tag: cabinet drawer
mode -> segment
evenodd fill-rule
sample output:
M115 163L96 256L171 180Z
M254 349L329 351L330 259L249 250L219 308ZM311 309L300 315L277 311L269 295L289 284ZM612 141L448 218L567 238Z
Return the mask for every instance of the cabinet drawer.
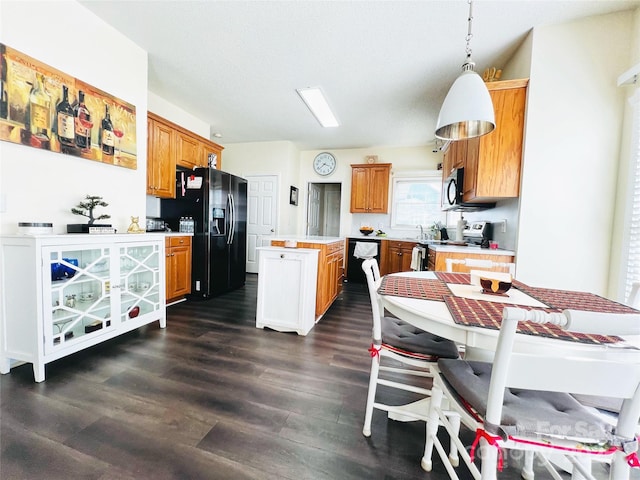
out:
M191 244L191 237L189 236L172 236L167 238L168 242L169 240L168 246L174 247L177 246L190 246Z
M342 251L344 248L344 243L342 242L335 242L337 243L329 244L328 247L328 253L334 253L340 251Z

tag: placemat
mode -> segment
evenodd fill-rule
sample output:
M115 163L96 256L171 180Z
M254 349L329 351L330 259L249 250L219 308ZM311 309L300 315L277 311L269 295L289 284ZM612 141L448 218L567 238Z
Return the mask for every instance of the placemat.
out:
M459 273L439 272L435 272L435 274L438 278L446 283L457 284L470 284L470 273Z
M638 313L638 310L623 304L600 296L592 293L576 291L571 291L543 288L535 287L531 287L520 282L513 285L528 295L553 308L561 310L570 309L609 313Z
M443 297L452 293L443 281L436 279L430 279L407 277L392 275L383 277L381 284L378 290L379 295L387 295L428 300L443 301Z
M445 296L444 300L456 324L494 329L500 329L504 304L451 296ZM530 322L520 322L517 329L518 333L541 336L590 344L598 344L615 343L621 341L620 337L569 332L555 325L545 324L537 324ZM557 309L542 309L536 308L550 313L560 311ZM533 308L528 306L514 305L514 307L532 310Z

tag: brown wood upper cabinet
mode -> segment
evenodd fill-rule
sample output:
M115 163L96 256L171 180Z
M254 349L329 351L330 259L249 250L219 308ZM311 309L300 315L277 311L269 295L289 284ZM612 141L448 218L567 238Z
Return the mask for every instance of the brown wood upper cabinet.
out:
M526 93L528 83L528 79L491 82L486 84L494 105L496 128L489 134L464 141L452 142L444 155L443 164L443 178L447 178L453 169L464 167L463 201L472 203L494 201L506 198L514 198L519 196Z
M147 188L146 193L157 197L170 198L175 198L175 174L176 168L174 152L175 148L175 140L173 131L170 127L163 123L154 119L150 114L148 118L148 136L147 171Z
M165 198L175 198L175 174L177 166L190 169L208 166L210 157L216 160L212 162L216 169L221 169L221 154L223 147L191 132L149 111L148 116L148 146L147 169L147 194Z
M389 176L392 164L352 164L351 204L350 213L388 213Z

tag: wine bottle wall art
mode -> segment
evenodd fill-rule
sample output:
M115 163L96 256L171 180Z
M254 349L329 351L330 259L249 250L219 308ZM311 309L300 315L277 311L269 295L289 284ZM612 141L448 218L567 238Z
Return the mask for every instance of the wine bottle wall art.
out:
M137 169L136 110L134 106L80 80L55 69L0 42L0 140L132 169Z

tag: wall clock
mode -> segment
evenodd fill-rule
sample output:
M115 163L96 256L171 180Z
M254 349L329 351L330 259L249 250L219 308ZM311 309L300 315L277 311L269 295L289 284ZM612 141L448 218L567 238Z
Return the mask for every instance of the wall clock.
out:
M335 157L330 153L326 152L322 152L316 156L313 162L313 167L315 172L320 175L325 176L329 175L334 172L337 165Z

